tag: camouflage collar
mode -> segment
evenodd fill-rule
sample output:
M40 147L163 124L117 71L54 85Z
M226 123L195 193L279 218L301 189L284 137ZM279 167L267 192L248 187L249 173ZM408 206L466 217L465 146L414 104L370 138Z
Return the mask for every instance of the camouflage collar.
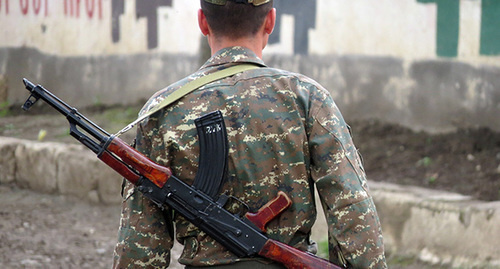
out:
M250 49L238 46L230 47L222 49L217 52L203 65L201 69L233 63L252 63L261 66L266 67L265 63Z
M252 4L255 6L259 6L267 3L271 1L269 0L230 0L228 1L233 1L237 3L245 3ZM205 2L206 2L217 5L225 5L228 0L205 0Z

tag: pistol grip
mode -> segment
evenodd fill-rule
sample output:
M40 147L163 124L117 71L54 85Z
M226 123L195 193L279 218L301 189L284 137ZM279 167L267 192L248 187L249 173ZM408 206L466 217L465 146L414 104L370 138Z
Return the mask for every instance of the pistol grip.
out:
M266 227L267 223L273 219L289 207L292 203L291 199L283 192L279 191L277 197L267 203L262 207L255 213L246 212L245 217L258 227L261 231L266 232Z

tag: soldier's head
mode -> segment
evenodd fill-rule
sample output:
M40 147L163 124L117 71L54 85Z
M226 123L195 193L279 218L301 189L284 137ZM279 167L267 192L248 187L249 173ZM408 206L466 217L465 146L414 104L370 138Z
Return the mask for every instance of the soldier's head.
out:
M235 39L246 37L250 37L256 34L262 27L268 15L273 8L273 0L200 0L202 10L205 16L212 33L217 36Z

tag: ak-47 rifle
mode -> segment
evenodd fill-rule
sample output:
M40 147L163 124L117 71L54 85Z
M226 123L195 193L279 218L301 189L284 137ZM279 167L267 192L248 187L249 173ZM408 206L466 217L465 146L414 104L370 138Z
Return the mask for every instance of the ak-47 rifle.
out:
M28 110L37 100L41 99L65 116L69 122L71 135L95 153L99 159L115 170L161 208L169 207L173 209L236 255L240 257L250 257L261 256L283 264L288 268L340 268L330 262L267 237L263 232L267 223L291 205L291 201L284 192L279 192L277 197L265 205L255 213L247 213L243 216L227 211L224 206L231 197L223 194L216 198L221 180L226 169L227 151L227 136L222 115L218 110L200 118L195 121L200 141L200 165L193 186L189 185L172 175L171 169L158 165L116 136L111 135L40 85L36 86L28 80L24 79L25 88L32 93L23 106L23 110ZM218 182L215 187L207 182ZM206 156L209 151L211 156Z

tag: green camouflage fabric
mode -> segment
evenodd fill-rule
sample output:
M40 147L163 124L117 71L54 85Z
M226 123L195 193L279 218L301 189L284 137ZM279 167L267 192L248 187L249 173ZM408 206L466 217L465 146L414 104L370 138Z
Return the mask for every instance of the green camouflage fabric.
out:
M141 113L148 111L172 92L193 79L239 63L253 63L262 67L251 70L205 85L143 121L138 128L137 149L157 163L171 168L175 175L190 184L194 181L198 166L199 149L194 119L218 109L223 113L228 134L229 144L228 177L223 186L223 191L238 198L247 203L251 211L255 212L267 202L277 196L278 191L284 191L292 200L292 206L269 223L267 233L269 237L305 251L314 250L315 245L309 239L317 212L311 186L316 186L328 222L330 258L333 263L342 264L344 259L354 268L386 268L381 229L375 206L369 193L366 178L358 152L354 145L347 125L328 91L316 82L303 75L267 67L252 51L241 47L233 47L220 50L196 73L156 93L145 105ZM238 258L177 214L158 209L129 184L124 188L124 199L118 242L115 249L114 268L166 268L170 260L170 252L174 239L174 228L177 241L184 245L184 250L178 262L192 266L204 266L228 264L247 259Z

